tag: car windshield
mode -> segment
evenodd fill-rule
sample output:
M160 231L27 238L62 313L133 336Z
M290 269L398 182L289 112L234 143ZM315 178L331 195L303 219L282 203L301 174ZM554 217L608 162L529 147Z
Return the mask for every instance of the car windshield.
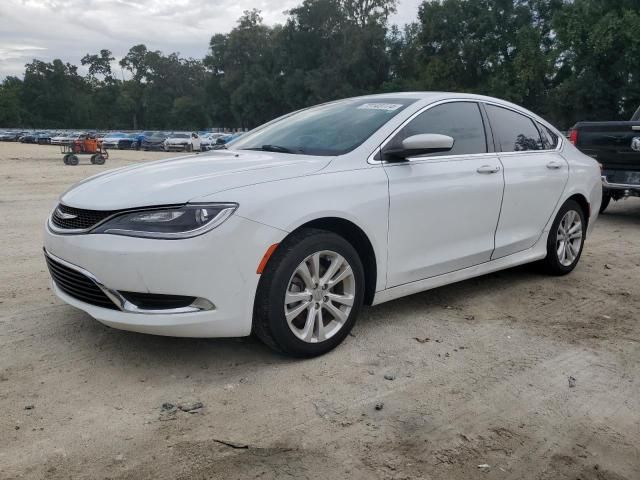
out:
M231 149L261 150L312 155L331 156L344 154L356 148L388 121L416 100L399 98L372 97L343 100L321 105L303 110L267 124L234 140Z

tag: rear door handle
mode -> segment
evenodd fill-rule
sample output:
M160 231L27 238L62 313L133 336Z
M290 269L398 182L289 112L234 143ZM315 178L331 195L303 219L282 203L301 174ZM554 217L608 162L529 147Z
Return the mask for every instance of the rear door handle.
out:
M496 165L484 165L478 168L477 167L477 172L483 174L489 174L496 173L500 171L500 166Z
M557 161L552 161L548 163L546 165L548 169L559 169L562 167L562 163Z

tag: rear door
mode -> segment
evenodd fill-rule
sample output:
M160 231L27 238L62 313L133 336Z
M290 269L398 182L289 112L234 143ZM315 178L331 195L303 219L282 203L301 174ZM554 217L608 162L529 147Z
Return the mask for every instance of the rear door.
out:
M533 246L540 237L559 201L568 179L568 165L557 149L560 140L556 134L529 117L513 110L488 103L486 109L504 171L505 190L495 240L495 250L491 259L499 258L525 250Z

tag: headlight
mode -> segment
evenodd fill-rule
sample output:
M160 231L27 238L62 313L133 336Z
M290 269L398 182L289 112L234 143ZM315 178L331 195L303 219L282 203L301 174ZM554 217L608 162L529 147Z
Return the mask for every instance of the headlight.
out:
M103 233L137 237L163 239L180 239L194 237L207 232L220 225L229 218L238 207L237 203L217 203L213 204L188 204L180 207L149 209L127 212L117 216L96 227L91 233Z

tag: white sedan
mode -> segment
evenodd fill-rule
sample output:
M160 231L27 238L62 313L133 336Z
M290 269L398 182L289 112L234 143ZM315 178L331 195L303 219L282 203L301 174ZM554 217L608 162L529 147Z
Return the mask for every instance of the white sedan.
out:
M171 336L228 337L256 334L272 348L296 356L317 356L337 346L351 330L363 303L374 304L525 263L540 261L551 275L567 274L575 267L598 214L602 190L598 163L568 143L552 125L525 109L494 98L464 94L422 92L386 94L335 101L286 115L248 133L221 151L121 168L86 179L63 194L47 221L44 240L45 254L57 296L107 325L126 330Z
M194 132L183 132L185 133L175 132L168 135L164 142L164 151L179 151L181 150L189 152L197 150L201 151L201 140L198 134Z

